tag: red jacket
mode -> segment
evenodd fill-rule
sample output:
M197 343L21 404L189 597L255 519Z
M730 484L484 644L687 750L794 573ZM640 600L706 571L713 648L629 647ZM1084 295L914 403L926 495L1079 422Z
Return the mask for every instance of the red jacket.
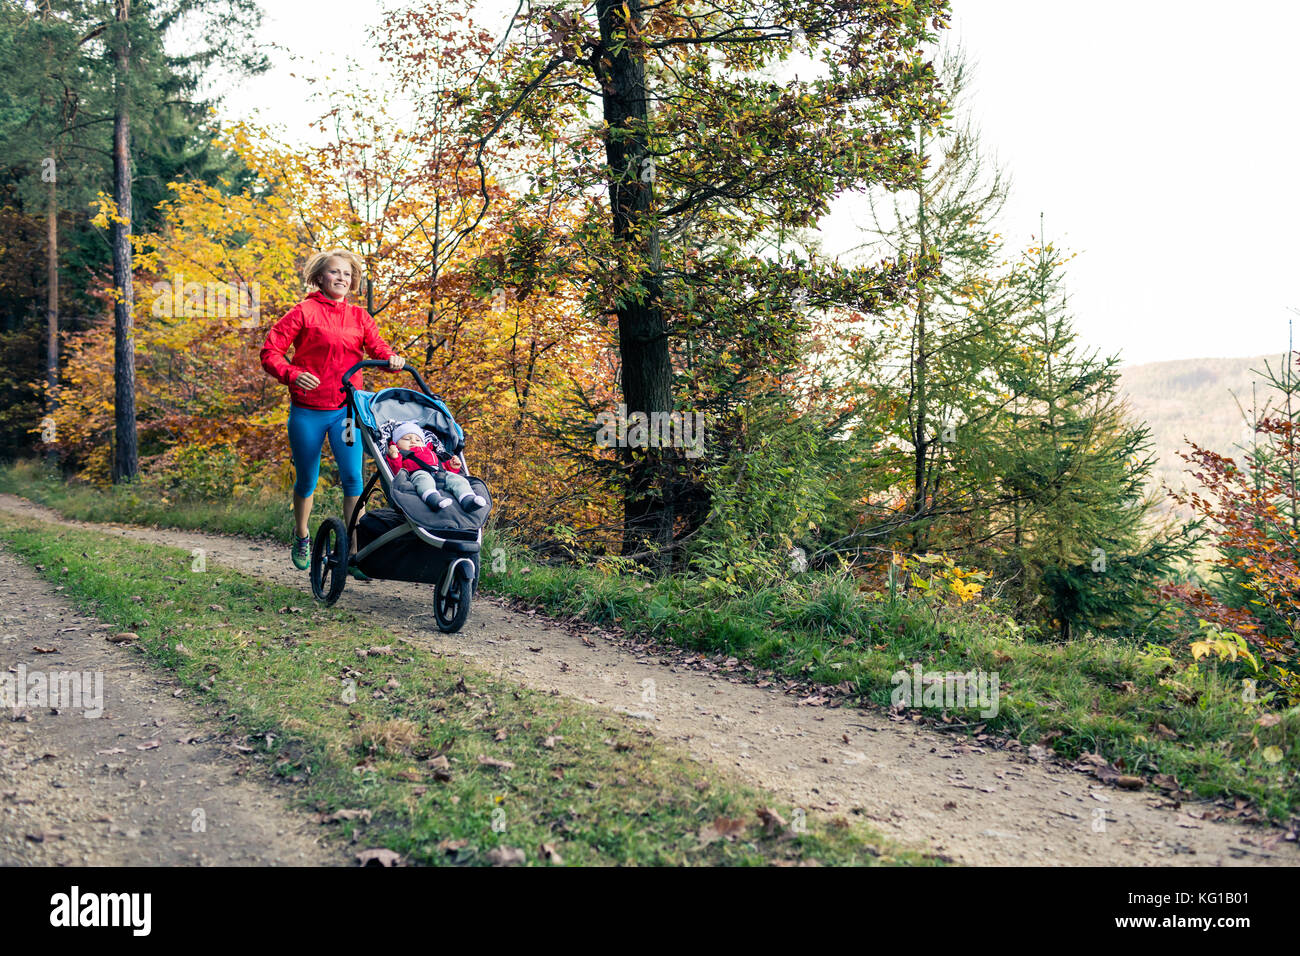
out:
M456 474L460 474L460 462L458 457L453 456L442 462L439 457L429 445L410 447L409 452L416 460L402 456L400 452L397 459L386 453L386 459L394 476L401 470L416 472L423 470L420 465L420 461L436 472L441 468ZM390 448L393 443L389 442Z
M373 358L385 360L396 354L379 334L374 320L364 308L331 299L319 291L314 291L276 322L269 331L260 354L262 367L272 376L289 387L292 403L314 409L336 409L343 406L342 374L368 354ZM294 384L299 375L308 370L320 380L320 385L309 391L300 390ZM353 387L363 388L362 375L359 371L352 378ZM295 349L292 364L285 356L291 346Z

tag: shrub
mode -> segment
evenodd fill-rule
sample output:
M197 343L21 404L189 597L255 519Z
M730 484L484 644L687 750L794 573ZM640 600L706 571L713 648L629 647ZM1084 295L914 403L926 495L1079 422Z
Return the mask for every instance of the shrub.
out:
M240 457L233 446L227 444L212 446L187 445L177 448L165 457L171 460L163 464L162 473L165 484L184 498L203 500L221 500L231 497L242 470Z

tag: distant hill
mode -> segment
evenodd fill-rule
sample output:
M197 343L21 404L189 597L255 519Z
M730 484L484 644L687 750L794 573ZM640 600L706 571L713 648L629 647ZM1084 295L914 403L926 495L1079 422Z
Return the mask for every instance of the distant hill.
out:
M1177 452L1186 450L1185 437L1219 453L1238 458L1249 437L1243 408L1249 413L1252 406L1252 384L1256 384L1256 397L1261 408L1273 393L1252 370L1263 370L1266 360L1277 371L1284 356L1280 354L1245 358L1211 358L1156 362L1122 368L1121 389L1136 416L1151 425L1154 449L1160 460L1154 476L1177 490L1192 480Z

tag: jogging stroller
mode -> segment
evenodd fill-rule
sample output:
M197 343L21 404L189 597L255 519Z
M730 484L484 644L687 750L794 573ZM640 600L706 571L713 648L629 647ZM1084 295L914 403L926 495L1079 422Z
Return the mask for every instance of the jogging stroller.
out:
M387 361L363 360L344 373L342 391L346 395L349 425L345 427L345 442L361 440L376 469L366 484L348 526L340 517L329 517L319 526L313 545L310 570L313 595L328 606L335 603L345 587L349 567L354 566L370 578L434 584L434 617L441 632L456 632L464 625L479 578L482 529L493 507L487 486L479 478L469 477L464 452L464 433L441 398L431 392L416 368L405 366L419 386L419 391L401 386L372 392L352 388L350 379L362 367L388 367ZM473 490L488 503L469 513L456 504L434 511L417 495L409 478L391 473L381 444L385 439L385 422L413 421L441 442L449 454L457 456ZM381 487L390 507L359 516L377 485ZM349 553L354 531L357 542L356 554Z

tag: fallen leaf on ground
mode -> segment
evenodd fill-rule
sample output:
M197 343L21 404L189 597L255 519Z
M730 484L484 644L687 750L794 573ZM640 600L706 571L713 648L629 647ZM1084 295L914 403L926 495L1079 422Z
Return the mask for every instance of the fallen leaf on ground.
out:
M560 866L564 864L563 858L559 854L554 845L549 844L542 844L540 848L540 854L542 858L553 865Z
M502 769L513 769L515 765L509 761L498 760L494 758L484 755L479 755L476 760L480 765Z
M1108 765L1095 767L1094 772L1097 779L1104 783L1113 783L1117 784L1123 776L1114 768Z
M505 846L497 846L487 852L486 857L493 866L504 866L521 865L525 863L526 857L524 851L520 848Z
M1157 774L1152 777L1152 783L1163 790L1170 791L1176 791L1180 789L1177 780L1173 775L1167 774Z
M440 852L453 853L468 846L470 842L466 839L462 839L454 840L447 838L439 842L436 847Z
M143 751L156 749L161 746L161 740L154 738L136 746L136 749Z
M37 645L32 648L33 652L40 654L49 654L58 653L57 647L51 646L46 647L44 646Z
M701 848L719 839L733 835L743 830L745 822L740 818L731 819L723 817L718 817L711 823L700 829L698 836Z
M371 866L394 867L400 864L401 855L391 850L382 848L375 848L361 851L356 854L356 858L360 866Z
M319 814L317 819L321 824L338 822L346 820L360 819L364 822L370 822L373 813L368 809L342 809L329 814Z

